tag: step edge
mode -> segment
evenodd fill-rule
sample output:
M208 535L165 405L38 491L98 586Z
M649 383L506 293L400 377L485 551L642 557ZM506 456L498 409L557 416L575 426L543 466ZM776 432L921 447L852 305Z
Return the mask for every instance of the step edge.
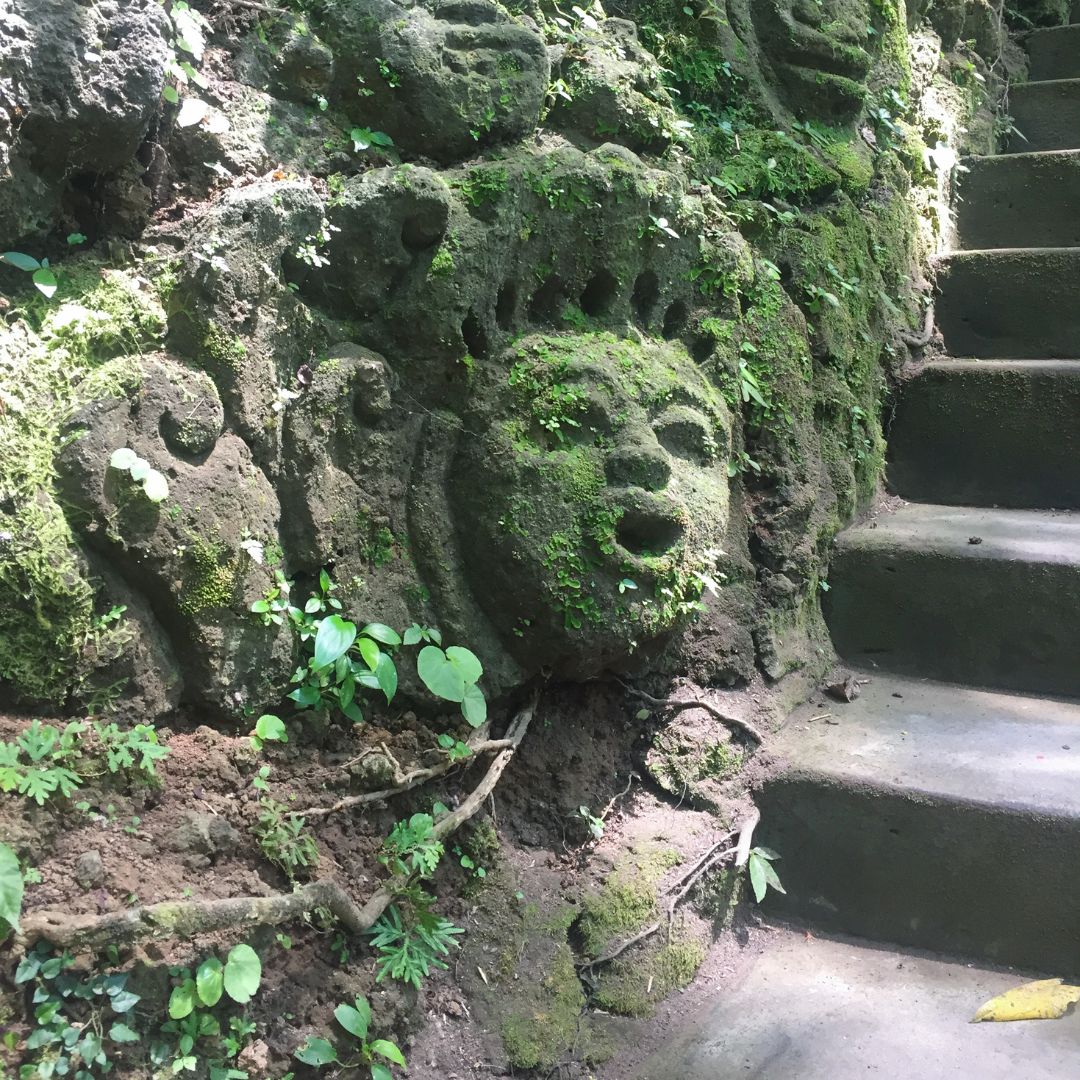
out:
M761 783L763 787L783 783L790 780L824 786L836 786L836 781L847 780L842 786L873 799L890 798L933 805L948 805L972 811L981 811L997 815L1028 819L1037 818L1080 823L1080 806L1070 811L1035 801L1015 801L985 800L936 789L853 776L838 766L833 768L791 765L785 767L782 744L774 747L778 759L776 773Z
M965 155L960 158L961 166L966 162L980 162L997 164L1019 162L1023 164L1027 159L1063 157L1073 156L1080 157L1080 148L1065 148L1061 149L1034 151L1020 151L1013 153L1005 153L981 155Z

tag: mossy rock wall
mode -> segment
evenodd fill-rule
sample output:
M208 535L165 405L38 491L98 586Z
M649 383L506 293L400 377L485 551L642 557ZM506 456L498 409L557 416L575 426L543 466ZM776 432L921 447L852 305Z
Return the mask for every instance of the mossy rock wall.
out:
M491 694L507 693L541 670L574 679L612 666L726 685L823 667L831 654L818 607L832 536L876 496L891 376L909 356L902 332L923 324L926 256L946 244L952 163L958 153L993 148L998 78L1013 66L994 11L982 0L942 0L906 8L895 0L730 0L688 5L626 0L566 17L551 6L308 0L293 15L247 10L212 34L204 120L181 127L163 89L170 26L153 3L116 7L116 35L101 33L110 109L58 41L79 6L51 0L38 22L19 0L24 29L0 47L24 68L55 49L50 81L25 79L3 143L0 208L9 246L51 259L60 287L47 301L14 265L0 268L15 305L0 345L1 674L14 696L60 707L104 696L157 715L185 701L220 716L273 705L287 686L291 643L248 611L279 569L302 586L330 567L347 610L362 621L435 626L480 654ZM107 468L110 453L129 444L169 478L171 498L159 508L143 504ZM66 127L51 126L58 94L66 103ZM1058 17L1036 4L1033 22Z

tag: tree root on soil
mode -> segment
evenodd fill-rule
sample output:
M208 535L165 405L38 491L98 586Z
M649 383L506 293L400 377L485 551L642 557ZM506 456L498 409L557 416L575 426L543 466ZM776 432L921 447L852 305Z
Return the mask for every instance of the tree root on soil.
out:
M323 878L287 894L204 900L166 901L97 916L45 910L25 916L15 940L16 948L24 951L40 939L67 950L96 950L111 944L129 944L147 937L184 938L239 926L276 925L297 919L319 908L327 908L350 934L359 935L369 931L393 900L394 892L382 887L360 906L337 882ZM488 748L500 747L481 782L462 802L459 807L436 822L433 832L436 839L443 839L476 814L495 787L528 730L538 702L538 692L512 721L505 739L487 742Z
M643 691L628 685L621 680L617 680L626 692L657 709L664 709L676 713L699 708L724 725L735 728L754 739L760 746L766 741L762 732L750 722L737 717L726 715L706 701L697 699L683 701L669 698L658 698Z

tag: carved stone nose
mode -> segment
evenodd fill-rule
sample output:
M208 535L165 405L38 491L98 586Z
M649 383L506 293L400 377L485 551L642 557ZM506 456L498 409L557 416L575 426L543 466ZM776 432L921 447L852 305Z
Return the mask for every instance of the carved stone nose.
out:
M617 447L608 457L605 467L608 482L613 485L624 486L637 486L649 491L659 491L666 487L670 479L671 469L667 456L659 446L634 444Z

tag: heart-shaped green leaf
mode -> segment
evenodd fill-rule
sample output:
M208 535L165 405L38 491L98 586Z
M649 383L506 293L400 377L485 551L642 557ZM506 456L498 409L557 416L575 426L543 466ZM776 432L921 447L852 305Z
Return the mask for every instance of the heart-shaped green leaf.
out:
M220 961L215 957L209 957L198 967L196 974L196 987L199 998L204 1005L211 1007L217 1004L222 996L224 984L224 969Z
M173 989L169 999L168 1010L170 1018L177 1020L187 1017L195 1009L196 999L196 985L194 979L186 978L181 984Z
M224 970L224 990L237 1003L243 1004L250 1000L257 991L261 981L261 963L258 956L252 948L245 944L239 944L230 951Z
M321 621L316 637L313 665L315 670L320 670L333 664L348 651L356 639L357 633L356 625L335 614L328 616Z
M24 890L24 884L16 854L9 846L0 843L0 921L14 929L18 930Z
M470 685L465 688L462 704L462 713L467 722L474 728L478 728L484 724L487 718L487 703L483 693L477 685Z
M255 727L255 735L263 741L289 742L285 726L278 716L271 714L263 714L257 721Z

